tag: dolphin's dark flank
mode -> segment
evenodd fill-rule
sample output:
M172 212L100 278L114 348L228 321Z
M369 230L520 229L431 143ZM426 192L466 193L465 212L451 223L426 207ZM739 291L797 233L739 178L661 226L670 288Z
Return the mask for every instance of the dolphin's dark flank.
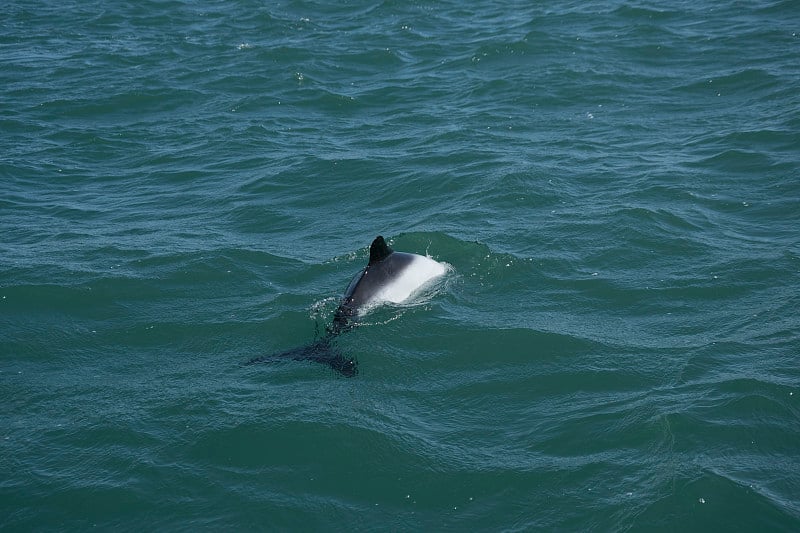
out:
M371 244L368 264L351 280L334 315L332 324L327 327L325 336L309 345L273 354L252 359L248 363L270 362L283 359L308 360L326 364L347 377L355 376L358 372L357 363L354 359L345 357L333 343L335 337L353 328L359 316L372 307L383 302L400 303L406 300L430 281L443 275L447 270L446 266L428 257L416 254L393 251L387 244L382 236L377 236Z

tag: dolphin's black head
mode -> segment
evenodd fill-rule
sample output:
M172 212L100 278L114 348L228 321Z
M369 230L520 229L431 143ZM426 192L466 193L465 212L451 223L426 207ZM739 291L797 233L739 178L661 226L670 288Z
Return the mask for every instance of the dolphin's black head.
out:
M386 243L382 236L377 236L370 246L369 266L375 263L381 261L394 252Z

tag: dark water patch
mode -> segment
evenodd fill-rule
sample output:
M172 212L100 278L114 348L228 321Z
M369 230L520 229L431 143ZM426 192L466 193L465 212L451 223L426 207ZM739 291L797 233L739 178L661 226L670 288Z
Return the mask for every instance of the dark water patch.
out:
M667 9L658 9L652 6L633 5L627 4L614 9L613 14L630 21L635 22L644 20L649 21L659 22L677 19L681 17L682 13L680 11Z
M756 152L749 150L728 149L700 159L687 166L698 168L705 168L712 167L727 173L744 174L755 172L760 172L770 168L771 164L770 158L762 153Z
M641 524L656 530L670 531L677 520L697 529L724 527L736 529L745 529L767 527L783 530L786 522L796 512L788 512L775 502L744 485L709 471L675 477L669 486L664 488L664 494L641 510L635 518L634 524ZM756 509L757 515L742 511L743 508Z

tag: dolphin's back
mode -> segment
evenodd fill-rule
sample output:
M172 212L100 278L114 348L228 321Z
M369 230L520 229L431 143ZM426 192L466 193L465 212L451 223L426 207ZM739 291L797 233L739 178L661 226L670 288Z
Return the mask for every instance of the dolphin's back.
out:
M397 304L404 302L423 286L433 279L443 275L446 271L445 266L425 256L401 252L394 252L385 260L378 265L381 269L379 277L384 277L383 282L375 283L380 286L372 292L372 299L369 303L389 302Z
M361 272L351 283L344 295L345 300L350 300L357 308L374 302L382 297L387 290L411 265L414 261L414 254L410 254L398 252L394 252L381 261L367 266Z
M325 364L349 378L357 373L357 362L342 355L334 344L336 336L352 328L359 313L365 309L383 302L400 303L406 300L428 282L444 274L447 270L445 266L428 257L410 253L394 252L386 243L382 236L378 236L371 245L369 264L353 278L346 290L340 306L336 310L332 324L328 328L325 336L311 344L275 354L254 358L249 363L271 362L284 359L309 360Z
M446 267L430 258L415 254L400 252L391 252L379 261L373 261L355 276L346 290L341 304L335 314L333 328L337 333L350 326L350 321L366 308L385 302L402 303L428 282L446 272Z

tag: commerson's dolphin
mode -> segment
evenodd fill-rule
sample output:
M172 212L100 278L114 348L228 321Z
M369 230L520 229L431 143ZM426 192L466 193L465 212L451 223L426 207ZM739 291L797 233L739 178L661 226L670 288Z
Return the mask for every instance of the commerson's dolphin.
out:
M276 354L255 358L247 363L269 362L281 359L310 360L326 364L346 376L351 377L358 373L357 362L351 358L347 358L336 349L332 342L336 336L349 330L354 326L359 316L371 308L384 302L401 303L407 300L428 283L446 273L447 266L428 257L412 253L396 252L389 247L382 236L377 236L371 244L369 262L353 279L347 288L342 300L335 313L332 324L326 328L326 335L312 344Z

